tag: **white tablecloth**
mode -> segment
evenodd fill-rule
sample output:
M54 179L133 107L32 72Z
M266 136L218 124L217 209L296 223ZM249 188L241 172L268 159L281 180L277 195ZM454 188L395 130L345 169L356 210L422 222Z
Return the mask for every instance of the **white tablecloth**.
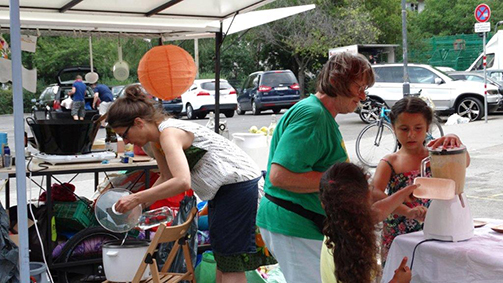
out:
M444 283L453 282L467 282L474 283L481 282L490 283L503 282L503 233L494 232L490 227L503 224L503 220L487 219L479 219L489 223L482 228L475 228L474 237L469 240L455 243L451 242L429 241L418 246L415 253L412 271L412 282ZM410 267L414 247L425 238L421 231L399 236L395 238L389 251L381 282L389 282L404 256L408 257L408 266Z

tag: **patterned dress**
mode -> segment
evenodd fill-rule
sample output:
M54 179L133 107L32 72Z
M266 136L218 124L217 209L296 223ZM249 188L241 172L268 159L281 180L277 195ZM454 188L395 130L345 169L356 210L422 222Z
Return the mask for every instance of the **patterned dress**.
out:
M406 217L395 214L391 214L383 221L382 240L382 259L383 267L386 260L388 252L395 237L402 234L419 231L423 229L423 223L417 220L411 219L407 219ZM408 186L413 184L414 179L421 176L420 170L415 170L397 174L389 161L382 159L391 167L392 173L386 189L387 195L391 195ZM405 202L404 204L411 208L422 206L429 207L430 201L429 199L416 199L412 202ZM426 169L426 176L431 177L431 171L428 165Z

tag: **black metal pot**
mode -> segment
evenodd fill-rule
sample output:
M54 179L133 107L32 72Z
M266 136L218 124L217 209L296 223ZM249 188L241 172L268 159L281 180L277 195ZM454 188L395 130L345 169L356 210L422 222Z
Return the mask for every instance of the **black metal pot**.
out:
M36 147L39 151L47 154L60 155L69 155L90 153L95 138L101 124L94 122L101 116L97 115L88 120L77 121L72 118L69 113L61 112L66 114L57 113L61 116L56 119L38 119L30 117L26 119L36 143Z

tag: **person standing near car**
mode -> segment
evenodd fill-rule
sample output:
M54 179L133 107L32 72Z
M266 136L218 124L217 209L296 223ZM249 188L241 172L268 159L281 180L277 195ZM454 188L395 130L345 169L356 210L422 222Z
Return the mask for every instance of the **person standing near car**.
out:
M77 75L75 81L72 86L72 90L68 93L72 98L73 101L71 109L71 114L74 120L84 120L85 114L85 101L84 97L85 97L86 88L87 88L85 84L82 80L82 76L78 75Z
M113 95L110 89L107 85L94 83L92 86L94 92L94 96L92 106L93 109L96 109L96 103L100 100L98 108L100 116L101 115L103 115L107 113L109 107L113 101ZM105 127L105 122L104 119L100 126Z
M265 185L265 196L261 200L257 217L257 224L267 247L278 261L287 282L321 282L320 269L320 258L323 241L322 227L325 216L319 197L319 185L323 173L336 163L348 161L348 156L341 133L334 118L339 114L353 113L360 102L366 99L365 90L374 84L375 80L371 65L363 55L344 52L333 55L323 67L317 79L317 93L298 102L283 115L276 127L272 138Z

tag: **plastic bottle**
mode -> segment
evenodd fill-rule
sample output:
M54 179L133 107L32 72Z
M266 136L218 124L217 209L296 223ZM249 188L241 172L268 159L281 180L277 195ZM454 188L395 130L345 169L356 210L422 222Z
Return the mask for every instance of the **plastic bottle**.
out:
M5 145L4 146L3 162L3 166L6 168L10 168L11 166L11 158L10 149L7 144Z
M167 225L171 224L174 218L173 211L168 207L164 206L159 208L144 212L141 216L139 220L138 227L143 230L146 230L157 226L163 223Z
M105 148L106 151L110 151L115 153L117 157L118 146L117 148L117 136L116 134L110 126L107 126L106 129Z
M134 152L134 145L129 143L125 145L124 150L124 155L126 162L124 163L131 163L133 162Z
M277 124L276 117L275 113L274 115L273 113L271 116L271 122L268 128L268 136L272 137L274 131Z

